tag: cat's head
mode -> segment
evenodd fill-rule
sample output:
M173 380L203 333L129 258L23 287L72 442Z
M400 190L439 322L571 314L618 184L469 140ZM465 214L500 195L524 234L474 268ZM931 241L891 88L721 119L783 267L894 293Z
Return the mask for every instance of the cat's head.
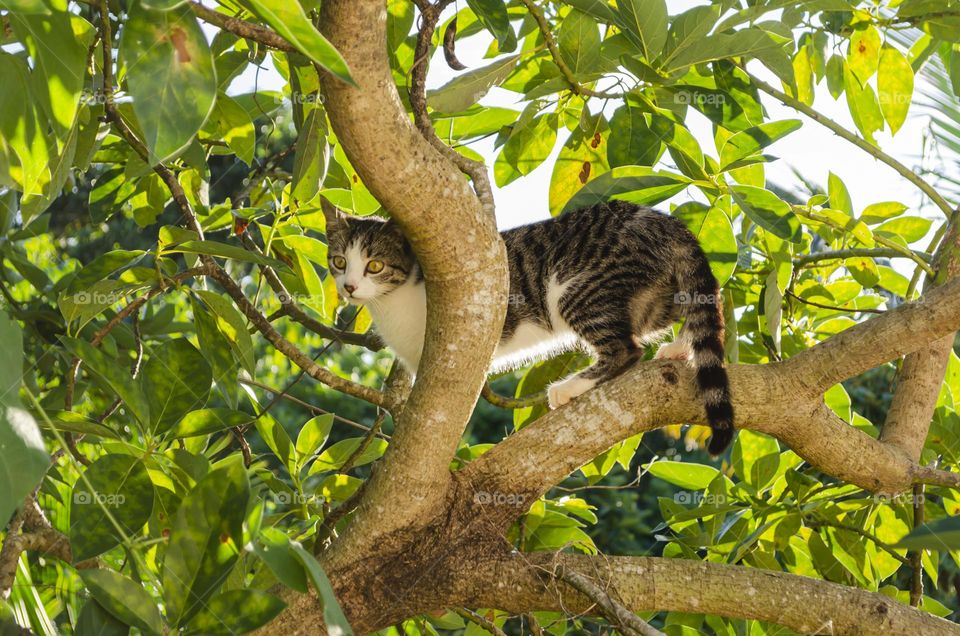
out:
M364 304L381 297L405 283L417 264L411 248L396 222L376 217L359 217L347 215L335 210L325 210L328 244L328 267L334 277L340 297L353 304Z

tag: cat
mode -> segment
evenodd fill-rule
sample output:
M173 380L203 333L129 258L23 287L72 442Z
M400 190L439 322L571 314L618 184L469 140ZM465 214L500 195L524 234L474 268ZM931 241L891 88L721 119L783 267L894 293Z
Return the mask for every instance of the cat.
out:
M502 370L580 346L597 358L591 366L548 387L549 407L556 408L620 373L642 356L644 346L658 341L681 317L686 320L675 341L661 347L655 357L690 361L696 371L696 383L713 434L707 448L713 456L723 452L733 437L733 411L724 359L724 321L717 281L695 236L676 218L636 204L616 200L572 211L551 219L503 231L501 235L506 245L510 282L508 310L491 370ZM380 336L407 369L416 374L423 346L426 315L424 278L411 247L396 222L376 217L356 217L327 209L328 262L340 296L352 304L367 305Z

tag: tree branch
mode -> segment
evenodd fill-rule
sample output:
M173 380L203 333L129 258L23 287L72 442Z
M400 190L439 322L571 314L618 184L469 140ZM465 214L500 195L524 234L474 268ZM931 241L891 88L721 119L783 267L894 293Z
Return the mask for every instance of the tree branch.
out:
M960 626L903 604L883 595L812 578L768 570L673 558L586 556L569 554L533 553L479 564L464 582L464 605L475 607L492 607L512 612L535 611L587 612L594 601L545 575L552 573L556 559L569 571L598 578L615 591L624 606L633 612L654 611L684 612L772 622L802 633L915 635L960 635Z
M762 365L731 365L728 370L738 427L760 431L777 437L817 469L873 492L901 492L917 482L960 487L960 474L922 467L895 446L877 441L837 417L823 402L822 392L837 382L926 345L929 340L941 338L960 328L960 278L926 293L918 302L901 305L881 316L859 324L782 363ZM702 403L695 392L692 368L670 360L640 363L621 376L595 388L564 407L551 412L518 431L460 471L460 476L478 490L536 497L616 443L638 433L680 422L706 424Z
M194 14L201 20L246 39L251 40L281 51L294 52L298 50L281 36L270 29L247 21L231 17L202 5L198 2L191 1L189 5Z
M348 529L324 556L328 562L347 561L374 545L385 547L377 540L399 529L425 523L424 514L444 498L451 482L449 464L477 399L505 316L507 280L505 251L492 214L486 213L465 179L446 153L424 139L420 131L411 123L397 93L388 61L383 3L378 0L331 0L322 4L320 25L352 70L360 87L350 87L328 74L322 78L328 114L346 155L368 188L403 229L424 271L428 309L425 344L416 383L396 422L396 433L379 469L370 478L366 494Z

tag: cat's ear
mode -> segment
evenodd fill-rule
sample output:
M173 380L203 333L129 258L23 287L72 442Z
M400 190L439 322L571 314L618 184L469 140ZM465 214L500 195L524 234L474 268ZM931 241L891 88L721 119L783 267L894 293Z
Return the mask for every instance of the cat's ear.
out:
M321 207L325 218L326 228L326 234L329 236L345 229L348 222L347 215L334 205L321 196Z
M402 231L399 225L393 218L389 218L384 225L384 231L392 234L401 239L405 240L405 236Z

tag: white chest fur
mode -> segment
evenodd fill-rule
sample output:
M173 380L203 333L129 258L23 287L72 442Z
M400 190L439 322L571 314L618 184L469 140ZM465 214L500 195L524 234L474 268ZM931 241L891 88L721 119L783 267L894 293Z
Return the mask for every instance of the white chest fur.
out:
M395 289L388 294L367 305L379 334L406 367L411 370L417 370L422 352L425 332L426 304L425 286L422 282L418 284L412 278L403 285Z

